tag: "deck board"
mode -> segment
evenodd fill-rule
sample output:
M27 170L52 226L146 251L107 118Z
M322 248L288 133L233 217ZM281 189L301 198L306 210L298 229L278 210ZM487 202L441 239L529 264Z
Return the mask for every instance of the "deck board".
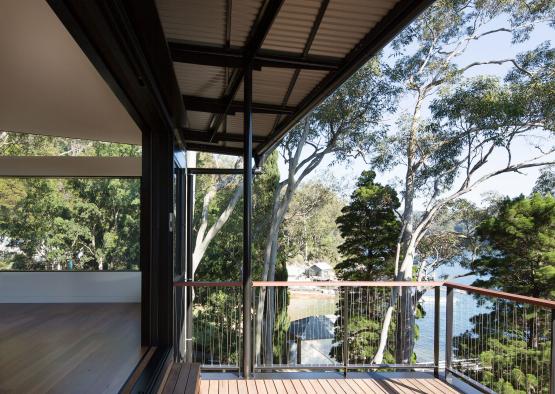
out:
M386 394L407 394L411 393L426 394L460 393L441 380L433 378L406 378L384 379L370 379L356 378L354 379L255 379L246 381L238 379L226 380L201 380L201 392L209 394L235 393L254 394L271 394L275 393L284 394Z

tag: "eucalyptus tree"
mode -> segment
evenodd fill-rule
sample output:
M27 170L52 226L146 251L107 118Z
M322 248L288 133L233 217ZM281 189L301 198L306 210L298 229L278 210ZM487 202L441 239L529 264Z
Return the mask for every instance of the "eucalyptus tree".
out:
M536 25L554 22L555 2L531 1L472 0L468 1L438 0L392 42L393 59L387 72L392 81L402 87L404 102L409 104L405 112L399 113L396 131L381 139L372 158L372 164L382 170L403 169L404 177L399 188L403 204L399 214L402 224L399 236L398 280L413 280L416 264L425 262L426 258L418 258L419 249L436 219L445 206L492 178L502 174L553 163L552 135L553 129L553 51L547 43L534 50L515 57L493 58L482 52L483 58L464 64L460 57L477 42L487 37L510 40L514 43L525 43ZM508 65L512 67L504 81L491 77L466 78L466 72L484 65ZM401 326L414 328L415 307L411 288L403 288L400 314L408 320ZM512 154L515 145L531 143L538 153L518 162ZM396 361L400 363L408 362L412 354L412 343L398 343ZM386 338L391 318L386 318L382 330L382 343ZM501 164L491 158L504 154L507 160ZM383 356L379 351L373 361L380 363ZM423 206L423 212L416 212L416 204ZM390 317L393 309L392 304L387 312Z
M545 195L550 194L555 196L555 166L549 166L551 167L544 168L541 172L534 186L533 191L540 194Z
M286 168L285 178L277 184L274 191L270 230L266 241L262 279L271 281L275 279L276 261L278 256L280 228L288 211L293 197L301 182L318 167L328 157L332 157L335 162L345 162L351 158L364 155L376 136L385 133L385 128L381 121L386 112L393 110L397 89L389 83L383 74L378 60L374 58L341 86L333 95L328 98L294 127L277 148ZM272 348L271 344L275 315L272 288L269 288L266 302L266 290L261 291L257 308L257 334L262 332L262 321L266 324L264 343L264 360L272 362ZM255 339L256 356L259 360L262 339L259 334ZM264 311L264 304L269 305L268 310Z
M335 263L339 260L339 254L338 247L341 242L341 236L336 224L337 217L341 215L341 210L344 203L332 186L319 181L310 181L300 186L293 198L281 230L282 248L282 256L287 259L299 257L305 262L312 260L322 260Z
M243 188L241 180L237 175L206 175L202 176L197 176L194 195L194 200L200 200L194 203L194 214L195 240L192 255L192 262L193 274L196 272L210 244L222 229L231 216L235 207L242 196L243 192ZM198 160L200 166L221 166L220 160L217 155L207 154L201 154ZM241 159L236 159L231 166L236 168L242 163ZM196 163L197 160L191 161L190 159L190 163ZM225 161L227 166L229 160ZM197 153L190 154L196 156Z

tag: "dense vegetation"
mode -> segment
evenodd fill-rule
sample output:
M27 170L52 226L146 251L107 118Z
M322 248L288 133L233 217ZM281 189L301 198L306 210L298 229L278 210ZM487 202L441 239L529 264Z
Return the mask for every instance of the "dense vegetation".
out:
M0 180L0 240L4 247L0 252L0 269L29 270L55 270L60 269L93 270L106 269L111 270L138 269L139 259L139 235L140 183L138 179L45 179L41 178L19 179L4 178ZM140 148L131 146L10 133L0 133L0 155L60 155L105 156L140 156Z
M544 196L534 192L530 197L505 198L495 203L496 214L482 222L477 228L477 236L484 246L482 255L472 263L470 268L480 277L473 284L517 294L555 300L555 198L549 193ZM487 311L471 317L472 328L454 339L456 355L462 358L475 358L479 360L479 368L466 371L473 378L502 393L548 392L550 357L550 310L507 301L498 301L480 297L480 302ZM540 178L537 186L544 181Z

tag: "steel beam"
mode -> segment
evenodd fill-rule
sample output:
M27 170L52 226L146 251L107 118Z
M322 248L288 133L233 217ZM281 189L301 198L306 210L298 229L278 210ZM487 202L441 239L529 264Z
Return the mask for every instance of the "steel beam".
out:
M329 0L322 0L319 10L308 37L303 50L303 56L307 56L309 52L316 35L319 29L324 16L326 11L329 4ZM298 79L301 70L300 68L296 68L290 81L287 89L282 101L282 105L286 106L289 101L290 97ZM274 124L272 128L272 132L276 129L282 117L276 117Z
M183 140L188 141L192 140L200 142L209 142L210 136L210 132L208 131L190 129L182 128ZM216 143L221 141L228 142L243 142L243 134L225 133L217 133L212 139L212 143ZM265 137L253 135L253 142L257 143L265 140Z
M225 113L227 106L227 101L220 99L209 98L194 96L184 95L183 98L186 110L194 111L216 113ZM292 107L271 104L257 103L252 103L252 113L275 114L292 114L296 109ZM239 101L233 101L226 114L232 115L238 112L243 113L244 103Z
M191 168L187 170L188 174L195 175L242 175L245 171L241 168ZM253 169L253 174L257 174L257 169Z
M235 148L227 147L216 145L205 144L199 143L192 143L189 142L185 143L187 151L188 150L220 154L236 156L243 156L243 148Z
M346 57L337 70L331 72L301 101L295 114L288 116L282 121L277 126L266 142L257 147L256 154L263 155L273 149L285 134L289 130L361 67L373 56L393 39L396 34L404 28L418 15L431 4L434 0L400 0L395 6L381 21L377 23Z
M227 86L224 96L226 101L226 107L224 113L218 115L211 120L210 125L212 133L212 137L217 133L220 126L225 119L226 115L230 108L246 71L249 70L252 72L252 61L259 50L283 4L285 0L268 0L264 5L259 18L251 30L244 53L243 59L245 67L243 68L235 69L230 82Z
M172 59L176 62L220 67L241 68L245 67L245 60L247 53L241 49L233 48L229 49L211 46L187 44L183 43L171 41L168 43ZM251 59L253 69L260 69L263 67L286 68L295 68L311 70L330 71L336 70L341 63L342 59L325 56L310 56L307 54L300 55L292 53L277 51L259 50Z

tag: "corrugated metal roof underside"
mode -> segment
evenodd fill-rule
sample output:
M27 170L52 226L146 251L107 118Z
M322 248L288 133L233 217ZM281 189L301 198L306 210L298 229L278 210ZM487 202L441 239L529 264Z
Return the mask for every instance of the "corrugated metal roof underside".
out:
M261 46L262 51L275 51L300 56L307 51L309 56L323 56L341 61L356 48L378 22L397 4L398 0L330 0L311 44L307 44L318 15L323 0L285 0ZM263 0L157 0L160 17L168 40L204 46L209 45L221 49L230 48L244 48L263 7ZM306 105L306 100L322 83L331 71L312 70L304 69L264 67L253 72L253 103L292 108L298 110L300 104ZM223 100L227 82L233 69L229 68L179 63L175 62L174 66L180 89L184 95ZM259 137L269 136L281 122L288 119L288 115L255 113L253 117L254 134ZM188 127L197 130L205 130L209 136L211 122L218 114L188 111ZM243 117L241 111L227 116L218 128L218 132L242 135L243 130ZM231 138L216 139L209 145L241 148L242 143ZM242 82L232 100L243 102L243 88ZM253 144L255 148L260 145L259 139ZM199 140L190 142L206 143Z
M189 42L201 42L206 44L225 45L226 29L226 0L157 0L157 7L164 31L168 38L177 39Z
M226 83L225 72L225 68L174 62L174 68L179 86L181 91L184 95L189 95L210 98L220 98L224 92Z
M394 0L376 0L372 1L350 0L330 0L330 2L310 50L308 54L341 57L346 56L355 46L393 7L398 2Z

